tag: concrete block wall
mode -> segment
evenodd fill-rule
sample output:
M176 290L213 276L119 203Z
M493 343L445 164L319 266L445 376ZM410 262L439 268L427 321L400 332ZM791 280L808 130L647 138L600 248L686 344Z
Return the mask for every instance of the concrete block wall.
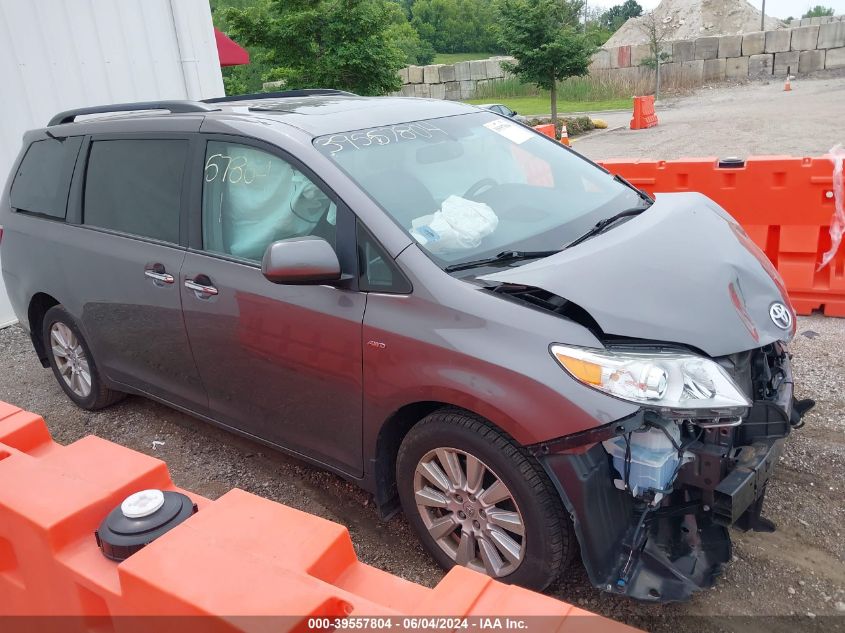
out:
M409 66L400 70L399 75L403 85L400 91L394 94L398 96L409 96L455 100L475 98L480 88L491 82L506 79L509 75L502 66L503 61L514 61L507 57L494 57L484 60L467 61L449 65L443 64L436 64L424 66Z
M797 19L792 20L789 25L792 28L804 26L819 25L839 21L845 21L845 15L841 15L837 16L830 16L809 18Z
M685 86L729 80L734 81L785 76L787 72L798 74L845 67L845 16L829 16L822 18L810 18L792 21L789 28L718 37L708 36L690 40L665 42L662 49L671 57L661 68L661 76L668 82ZM403 86L395 95L455 100L475 98L484 86L509 76L502 66L502 61L514 61L507 57L494 57L489 59L461 62L452 65L436 64L424 66L409 66L399 71ZM593 55L590 70L633 81L653 71L644 65L650 56L649 45L630 45L599 50Z
M669 77L685 86L708 82L785 76L788 72L798 74L845 67L845 16L830 16L823 18L811 18L791 21L790 28L717 37L708 36L690 40L666 42L663 49L672 57L662 67L662 76ZM648 45L631 45L599 50L592 59L591 70L622 76L626 69L643 65L651 57Z

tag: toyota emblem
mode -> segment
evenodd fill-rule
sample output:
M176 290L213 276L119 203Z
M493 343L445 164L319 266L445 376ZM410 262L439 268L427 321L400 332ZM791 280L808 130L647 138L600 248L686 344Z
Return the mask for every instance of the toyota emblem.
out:
M783 304L779 302L774 302L770 308L770 317L773 323L779 328L785 330L789 330L792 324L792 316L788 308Z

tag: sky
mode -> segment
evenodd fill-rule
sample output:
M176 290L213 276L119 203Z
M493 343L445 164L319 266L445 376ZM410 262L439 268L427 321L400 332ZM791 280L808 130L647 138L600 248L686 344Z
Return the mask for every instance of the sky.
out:
M820 4L824 6L833 8L836 15L845 14L845 0L766 0L766 14L783 19L790 16L799 17L811 7ZM625 0L587 0L590 6L598 6L609 7L620 3ZM652 9L659 4L659 0L638 0L639 4L646 10ZM750 4L759 9L761 8L762 0L749 0Z

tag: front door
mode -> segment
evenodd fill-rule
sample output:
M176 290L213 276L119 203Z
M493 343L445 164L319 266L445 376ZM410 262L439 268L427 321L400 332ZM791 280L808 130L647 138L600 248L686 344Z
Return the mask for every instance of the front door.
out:
M366 296L354 289L317 285L275 285L263 277L259 263L268 244L281 239L309 235L323 237L337 249L342 266L354 266L354 262L345 262L343 242L351 239L354 253L354 219L340 203L290 158L265 146L259 147L218 137L208 137L202 172L203 188L196 247L188 250L180 283L185 321L194 357L207 392L212 416L220 422L276 444L310 456L353 475L361 475L362 367L361 335Z

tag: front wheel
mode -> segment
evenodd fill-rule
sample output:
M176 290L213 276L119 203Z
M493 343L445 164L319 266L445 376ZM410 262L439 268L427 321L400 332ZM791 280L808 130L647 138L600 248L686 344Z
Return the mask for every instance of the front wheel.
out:
M540 465L503 433L481 418L460 410L447 409L433 413L413 427L403 441L397 459L397 484L404 512L428 551L444 569L462 565L506 582L542 590L554 581L570 560L573 539L570 523L564 512L560 498Z

